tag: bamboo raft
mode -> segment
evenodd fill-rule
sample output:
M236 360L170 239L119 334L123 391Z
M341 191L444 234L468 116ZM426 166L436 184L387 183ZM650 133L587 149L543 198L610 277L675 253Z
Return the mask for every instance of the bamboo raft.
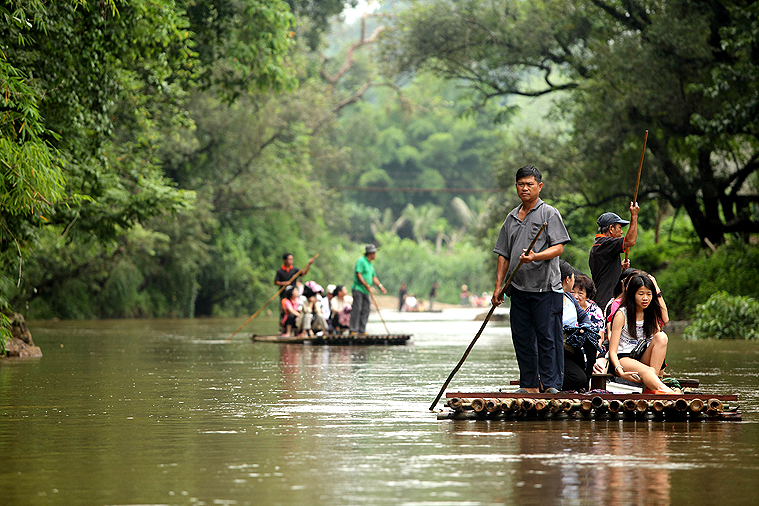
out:
M313 345L405 345L413 335L407 334L360 334L356 335L328 334L321 336L285 337L274 335L265 335L261 336L254 334L250 336L252 341L257 342L264 342L286 344L302 344L307 343Z
M616 394L607 392L583 393L564 392L555 394L528 394L512 392L492 392L470 393L446 393L446 410L440 410L437 414L437 420L503 419L508 420L574 419L657 419L699 421L741 421L741 415L737 402L737 395L723 395L692 393L685 393L673 395L632 393Z

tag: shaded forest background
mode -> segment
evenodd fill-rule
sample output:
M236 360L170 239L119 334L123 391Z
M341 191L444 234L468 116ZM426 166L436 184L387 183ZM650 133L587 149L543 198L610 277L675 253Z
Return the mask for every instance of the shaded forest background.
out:
M641 231L631 257L633 265L656 274L675 317L686 318L715 291L759 295L759 127L759 4L747 1L451 0L362 2L334 0L205 0L3 1L0 34L0 172L0 309L22 312L30 319L234 316L251 314L274 293L273 276L284 252L293 252L298 266L320 253L308 277L322 284L350 284L352 267L367 242L378 244L377 272L392 293L404 282L422 298L438 280L440 301L457 302L462 283L475 293L492 290L495 260L490 250L503 218L518 202L512 183L516 168L531 162L544 172L543 198L560 209L573 240L563 257L585 273L597 215L610 209L624 217L634 190L644 130L650 130L639 195Z

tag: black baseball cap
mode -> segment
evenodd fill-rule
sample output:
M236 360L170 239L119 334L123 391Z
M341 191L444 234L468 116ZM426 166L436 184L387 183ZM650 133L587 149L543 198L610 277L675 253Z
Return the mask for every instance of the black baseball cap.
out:
M624 226L628 225L630 222L626 220L621 219L618 215L612 212L606 212L599 217L597 221L598 226L602 229L610 226L614 224L618 223Z

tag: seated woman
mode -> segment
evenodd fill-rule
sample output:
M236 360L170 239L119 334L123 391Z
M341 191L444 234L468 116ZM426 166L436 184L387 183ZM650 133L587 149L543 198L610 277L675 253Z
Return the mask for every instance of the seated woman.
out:
M296 326L297 319L301 316L299 299L300 295L299 289L296 287L288 287L284 290L286 295L282 300L281 305L283 313L283 317L280 324L285 328L285 330L281 337L292 337L293 328Z
M300 317L296 318L296 325L305 336L312 337L318 332L324 333L327 329L327 324L323 316L321 304L319 298L323 291L322 287L313 281L308 281L305 285L304 290L305 300L302 304L302 308L300 312Z
M575 271L571 265L565 261L560 260L560 273L564 292L562 318L565 338L564 349L564 379L562 390L567 391L574 391L587 390L592 369L596 359L599 336L597 331L586 311L580 306L571 293L575 283Z
M667 320L666 308L661 292L652 277L644 273L633 275L629 278L622 302L619 309L613 317L609 341L609 359L614 372L618 376L629 381L643 383L652 393L676 393L661 381L662 371L667 349L668 337L661 329ZM645 351L640 352L645 345Z
M349 326L351 308L353 300L351 296L347 295L348 292L346 287L342 285L338 285L334 290L332 300L330 301L331 317L332 326L338 334L348 330Z
M587 312L589 318L599 336L599 344L601 348L600 352L593 367L593 373L605 373L608 365L608 338L606 334L606 325L601 308L593 301L596 291L595 285L591 278L583 274L580 274L575 276L575 282L572 289L572 293L581 308Z

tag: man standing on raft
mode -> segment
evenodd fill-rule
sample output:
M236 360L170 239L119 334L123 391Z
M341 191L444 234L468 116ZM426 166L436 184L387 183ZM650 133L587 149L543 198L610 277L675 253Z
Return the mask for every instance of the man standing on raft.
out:
M558 257L563 253L564 245L571 240L558 210L542 201L539 196L543 186L541 173L536 167L529 165L519 169L516 174L516 189L522 204L513 209L506 217L493 250L498 256L495 287L491 302L498 307L504 300L504 281L520 262L524 263L513 279L508 289L511 301L510 320L513 341L520 372L520 384L519 393L539 393L541 384L547 393L556 393L562 388L564 368L562 318L563 299ZM531 251L527 252L529 245L544 223L548 224Z
M350 324L350 334L354 335L365 333L371 305L370 295L373 285L377 285L384 294L388 293L376 276L373 261L376 256L377 249L375 245L370 244L366 246L364 256L360 257L356 263L354 270L354 281L352 286L353 304L351 311Z
M616 214L612 212L603 213L597 220L598 228L598 233L589 255L589 265L593 281L596 287L596 295L595 302L603 310L606 306L607 302L615 296L613 292L622 271L629 267L629 260L620 262L620 254L627 251L635 244L637 237L637 219L639 208L637 202L630 202L631 221L623 220ZM622 239L622 226L630 225L626 235Z

